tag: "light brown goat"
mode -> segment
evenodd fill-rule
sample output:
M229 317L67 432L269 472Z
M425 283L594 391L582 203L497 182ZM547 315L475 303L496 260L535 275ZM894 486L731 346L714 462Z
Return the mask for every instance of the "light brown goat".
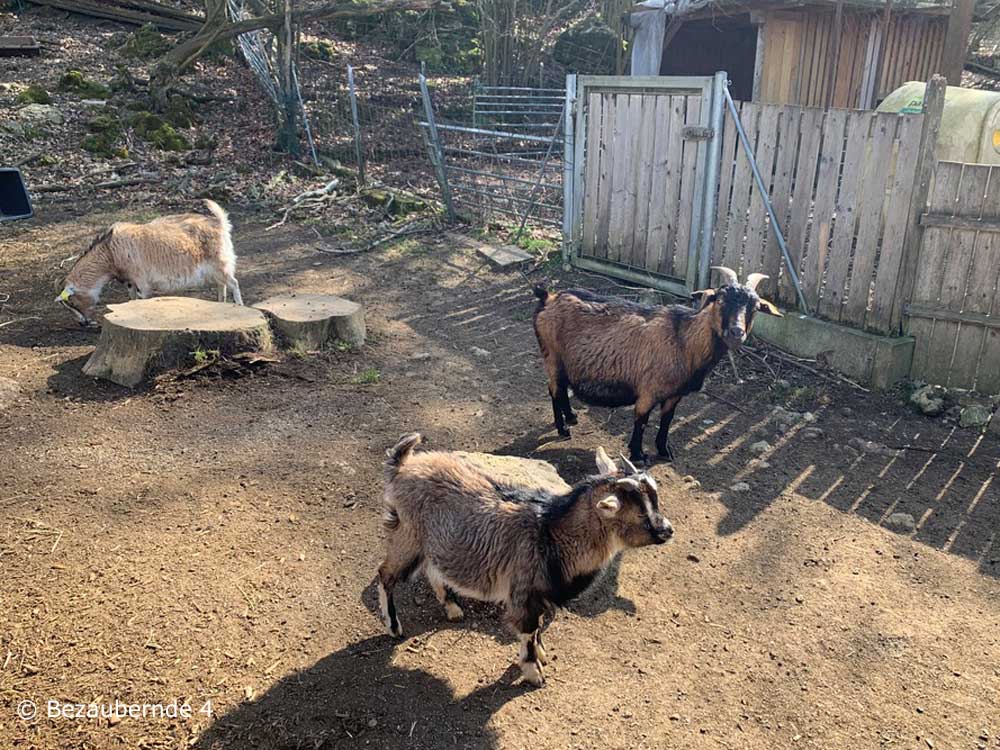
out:
M642 305L600 296L582 289L550 294L544 287L535 287L539 302L534 317L534 326L545 367L556 427L560 435L570 436L567 426L578 421L570 406L568 389L587 404L616 407L634 404L634 426L629 444L631 461L645 461L642 436L651 411L659 403L661 416L656 445L659 455L669 460L673 458L667 440L670 423L681 397L702 387L705 378L727 350L741 345L747 338L757 311L781 316L775 305L759 298L754 289L767 276L752 273L744 285L739 284L736 274L728 268L716 267L725 279L722 287L694 293L700 305L697 309L678 305L663 307Z
M506 604L506 622L521 639L520 664L525 680L539 687L543 682L542 666L546 660L539 633L541 615L581 593L621 550L668 541L674 530L659 512L656 481L629 464L630 475L620 471L600 447L597 452L599 475L584 480L560 497L535 487L505 485L493 480L459 456L444 452L412 453L421 438L416 432L405 436L388 453L384 524L388 534L385 560L378 570L381 611L391 635L403 634L392 598L395 585L422 570L451 621L463 616L452 592L473 598Z
M217 285L219 300L225 302L227 290L231 291L235 304L243 305L243 301L235 274L236 259L231 238L231 225L226 212L215 201L205 200L212 217L192 213L167 216L142 224L117 222L100 234L74 264L65 281L63 290L56 301L68 307L82 325L94 324L94 309L107 282L113 279L128 285L131 298L145 298L155 293L166 293L188 289L209 283Z

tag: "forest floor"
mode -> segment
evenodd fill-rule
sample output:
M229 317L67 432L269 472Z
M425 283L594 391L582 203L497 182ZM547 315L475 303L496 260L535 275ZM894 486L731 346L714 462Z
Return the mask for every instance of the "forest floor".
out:
M131 392L80 374L97 338L51 302L61 260L77 251L100 226L128 211L54 211L6 227L0 269L9 325L0 330L0 378L9 379L1 419L0 580L0 747L51 748L629 747L999 748L1000 500L996 481L1000 440L915 414L898 396L867 394L791 366L760 345L739 359L741 384L724 360L701 394L682 401L673 433L676 463L654 466L665 510L678 532L674 544L627 553L616 571L553 622L546 640L553 659L542 691L517 685L516 645L503 633L494 607L473 604L464 623L448 624L422 581L403 588L398 601L407 639L387 637L377 615L372 579L381 557L379 514L383 452L405 431L421 430L431 447L498 452L548 460L571 482L591 470L596 446L620 451L632 424L628 410L585 409L570 441L557 440L531 325L531 283L552 271L497 273L446 234L386 245L366 254L334 257L318 251L313 231L293 223L266 233L261 217L235 215L241 283L249 303L285 289L338 293L366 304L370 338L361 350L294 357L253 372L201 373ZM189 702L195 715L176 720L45 718L45 701L108 702ZM554 284L608 288L607 281L555 272ZM25 723L14 714L22 700L37 701L43 716ZM914 530L888 528L894 513L911 514Z

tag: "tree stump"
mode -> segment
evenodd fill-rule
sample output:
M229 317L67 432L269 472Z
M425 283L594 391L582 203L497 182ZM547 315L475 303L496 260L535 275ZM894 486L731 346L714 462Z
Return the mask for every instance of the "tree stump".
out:
M265 316L253 308L183 297L166 296L128 302L109 306L110 311L104 318L100 340L96 349L83 368L84 374L109 380L122 386L133 387L154 372L181 367L190 364L194 351L217 351L224 356L242 352L266 350L272 348L272 335Z
M267 315L283 346L307 351L320 349L329 342L338 340L356 347L364 343L366 333L363 307L358 304L336 296L319 294L293 294L272 297L253 306Z

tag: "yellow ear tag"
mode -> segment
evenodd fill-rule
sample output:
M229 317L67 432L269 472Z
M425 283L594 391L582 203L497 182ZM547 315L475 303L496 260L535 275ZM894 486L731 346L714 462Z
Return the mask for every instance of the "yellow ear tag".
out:
M70 292L66 289L64 289L59 296L59 300L60 299L64 301L68 301L70 297Z

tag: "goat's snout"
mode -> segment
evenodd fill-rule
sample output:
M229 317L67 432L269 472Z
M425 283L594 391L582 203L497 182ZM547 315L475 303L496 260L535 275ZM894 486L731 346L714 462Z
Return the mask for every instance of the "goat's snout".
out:
M741 325L735 324L729 328L725 337L735 344L742 344L746 339L746 331Z
M661 516L658 516L651 525L651 533L655 543L660 544L664 543L671 539L674 533L674 529L669 521Z

